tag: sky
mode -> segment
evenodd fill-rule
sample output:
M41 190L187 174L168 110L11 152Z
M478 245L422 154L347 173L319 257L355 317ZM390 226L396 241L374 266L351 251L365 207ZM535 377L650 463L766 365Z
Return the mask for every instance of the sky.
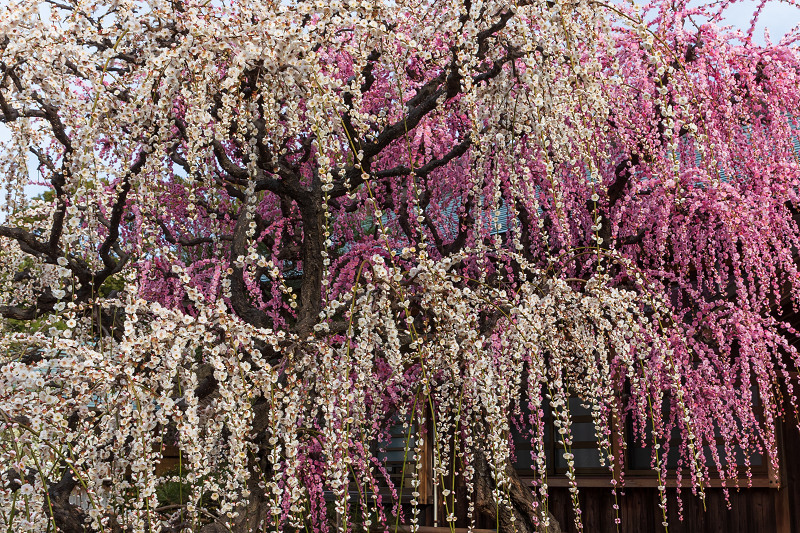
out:
M755 28L754 37L755 43L764 44L764 30L769 29L770 38L773 43L777 42L788 32L795 28L800 22L800 0L790 0L786 2L771 2L764 7ZM750 25L750 19L759 2L751 0L746 0L733 4L728 8L727 15L720 25L730 25L746 31ZM26 188L26 193L30 198L43 192L47 188L40 186L31 185ZM10 138L9 131L4 125L0 123L0 144L9 142ZM35 160L31 158L28 162L29 175L36 177L38 173ZM4 197L2 189L0 189L0 202ZM0 0L1 5L6 0Z
M772 2L766 5L761 13L754 32L754 41L759 44L765 44L763 37L765 28L769 30L771 42L776 43L787 33L800 24L800 2L795 3L791 2ZM750 0L746 0L729 6L726 17L721 25L730 25L746 31L750 25L750 18L760 2Z

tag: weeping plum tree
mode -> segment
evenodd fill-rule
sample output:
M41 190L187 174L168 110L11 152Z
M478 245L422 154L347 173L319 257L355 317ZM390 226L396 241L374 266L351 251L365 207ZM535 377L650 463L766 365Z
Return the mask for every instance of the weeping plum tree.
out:
M457 512L494 519L502 531L532 532L557 529L548 509L545 405L551 408L577 509L569 397L590 407L604 463L614 477L610 492L623 485L620 418L634 428L634 439L651 448L666 518L666 476L687 476L698 495L712 478L734 479L737 467L702 449L721 438L726 452L759 453L778 468L774 429L783 409L781 390L797 405L788 375L799 359L781 312L798 304L798 160L791 148L800 112L800 62L795 31L776 44L756 45L750 33L718 27L729 3L548 1L372 1L13 0L0 7L0 96L2 201L0 408L0 525L7 531L332 531L419 524L419 470L409 465L410 483L380 495L388 475L378 452L390 426L404 420L409 464L420 458L423 427L433 454L433 476L451 525ZM519 418L532 447L534 486L523 485L512 468L511 427ZM163 444L180 449L181 467L168 476L156 474ZM680 434L677 473L668 472L665 456L673 434ZM163 505L167 485L181 491L179 503ZM34 200L25 188L33 182L49 188ZM401 490L413 500L404 511L397 502ZM84 506L69 503L76 490L84 495Z

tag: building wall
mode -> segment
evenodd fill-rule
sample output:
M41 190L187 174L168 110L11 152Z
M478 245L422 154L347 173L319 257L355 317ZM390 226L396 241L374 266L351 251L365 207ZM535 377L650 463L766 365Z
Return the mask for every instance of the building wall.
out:
M674 489L667 489L669 533L766 533L779 532L777 501L778 490L770 488L754 488L729 491L731 509L728 510L722 489L714 488L706 491L705 511L701 500L685 489L682 496L683 520L679 519L677 494ZM625 495L619 497L621 523L619 531L626 533L640 533L664 531L657 488L634 488L627 490ZM615 501L610 490L603 488L585 488L580 493L584 531L595 533L616 533L613 505ZM576 532L571 500L567 489L559 488L551 491L550 509L565 531Z
M727 500L721 488L706 488L705 509L700 498L692 495L689 489L682 489L682 521L679 517L678 495L674 489L667 489L669 533L800 533L800 430L793 415L789 414L781 425L779 438L781 457L780 486L730 489ZM614 522L613 493L607 488L589 487L581 489L580 494L584 532L589 533L644 533L664 531L658 490L654 487L641 487L629 488L619 498L621 524L618 531ZM550 509L565 531L576 532L570 494L566 488L551 488Z

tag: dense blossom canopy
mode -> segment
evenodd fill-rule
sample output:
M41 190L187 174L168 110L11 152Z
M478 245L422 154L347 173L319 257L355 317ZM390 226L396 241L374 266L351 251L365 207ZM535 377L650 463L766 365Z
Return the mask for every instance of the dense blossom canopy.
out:
M624 482L611 441L621 437L619 418L631 422L637 440L651 448L663 495L667 476L687 476L700 494L711 478L735 479L734 453L761 454L776 468L775 426L786 393L797 404L787 375L799 361L788 316L800 301L797 257L800 168L792 145L800 116L800 32L761 47L749 33L719 27L728 3L578 1L228 0L11 0L0 7L0 122L10 135L0 146L0 176L5 195L0 226L0 313L4 318L0 364L0 527L10 531L109 531L351 529L419 522L415 506L400 518L395 496L367 497L387 480L378 452L390 426L406 420L410 462L420 454L417 428L433 427L434 479L452 515L456 506L493 515L506 531L548 527L546 460L543 445L546 406L553 412L577 507L568 398L590 407L614 492ZM534 493L519 499L510 470L512 426L519 419L533 448ZM180 448L183 468L169 477L156 475L162 444ZM158 497L167 482L187 488L180 506L163 506ZM680 435L677 472L667 472L666 451L675 432ZM455 471L467 479L466 501L451 494ZM69 503L69 494L82 489L90 501L83 509ZM25 193L32 180L50 189L35 200ZM721 438L726 454L702 452ZM417 494L418 470L405 493Z

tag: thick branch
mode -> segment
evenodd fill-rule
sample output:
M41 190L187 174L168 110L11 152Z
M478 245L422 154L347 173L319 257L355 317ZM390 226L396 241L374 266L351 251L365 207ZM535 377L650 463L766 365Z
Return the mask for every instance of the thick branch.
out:
M239 262L239 258L247 255L247 235L250 219L247 208L243 206L238 217L233 236L230 261L233 272L231 278L231 304L237 315L246 322L254 326L263 328L268 327L269 323L267 315L251 303L248 289L244 280L244 268Z
M109 220L108 234L98 251L105 268L97 273L94 279L94 286L95 290L110 276L120 271L129 257L124 254L116 260L110 257L110 252L115 246L119 237L119 228L125 208L129 191L131 187L130 177L138 174L144 166L147 156L147 150L143 149L123 178L117 198L112 210Z
M198 237L190 239L183 236L175 236L164 222L159 220L157 223L162 230L163 231L165 240L170 243L187 247L203 244L208 244L220 241L229 241L233 240L233 235L222 235L215 237Z
M58 301L49 290L40 294L37 299L36 304L27 307L21 306L7 306L9 305L0 306L0 316L7 318L18 320L33 320L47 313L52 311L55 305Z

